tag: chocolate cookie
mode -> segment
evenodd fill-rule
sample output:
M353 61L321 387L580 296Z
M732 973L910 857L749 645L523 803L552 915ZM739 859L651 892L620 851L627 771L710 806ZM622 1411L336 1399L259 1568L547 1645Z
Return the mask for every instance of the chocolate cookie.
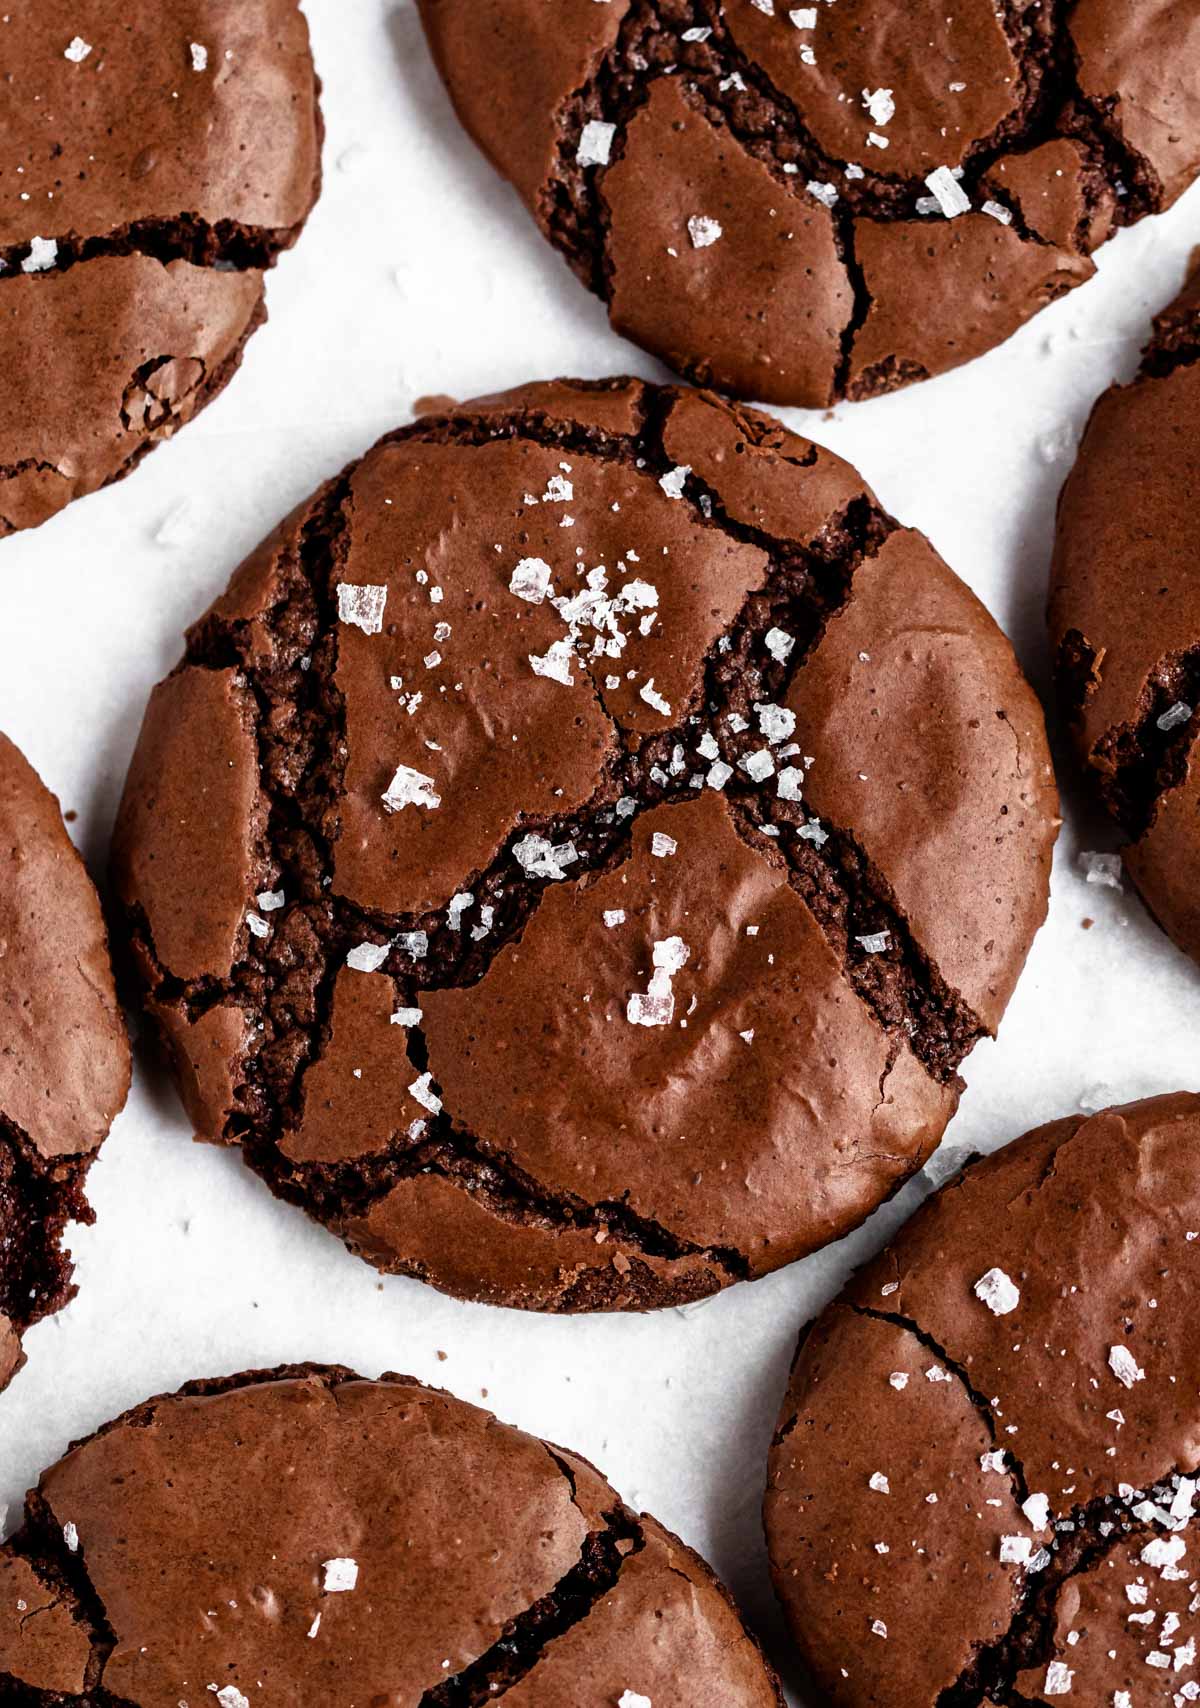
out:
M264 321L264 271L296 240L318 191L320 126L307 26L294 0L12 0L0 22L0 474L0 535L39 524L77 497L123 476L155 444L170 436L220 391L239 365L247 338Z
M22 1365L21 1335L33 1324L63 1307L74 1295L71 1260L59 1245L67 1222L94 1220L83 1190L87 1170L127 1096L130 1074L129 1046L115 997L105 929L96 893L63 825L58 804L10 741L0 734L0 1390Z
M400 1375L369 1382L346 1370L305 1366L196 1383L138 1407L72 1449L27 1498L24 1526L0 1552L0 1700L92 1708L105 1704L247 1708L252 1703L392 1704L397 1708L464 1708L500 1699L513 1708L783 1708L777 1685L724 1590L699 1558L650 1517L633 1514L587 1461L499 1423L492 1415Z
M1049 1124L971 1167L940 1191L802 1336L771 1457L766 1519L775 1583L822 1699L840 1708L1011 1708L1067 1695L1082 1708L1141 1708L1200 1699L1196 1475L1200 1462L1200 1343L1194 1327L1200 1277L1200 1096L1178 1094Z
M1198 251L1192 275L1177 301L1158 318L1136 381L1113 388L1095 405L1076 463L1061 494L1050 606L1050 621L1061 698L1085 764L1108 811L1131 839L1123 851L1125 865L1152 913L1181 949L1200 960L1200 255Z
M997 345L1044 305L1092 275L1091 252L1117 228L1170 205L1200 170L1200 14L1193 5L1152 0L1064 0L1002 7L980 0L948 10L939 0L898 5L858 0L799 7L775 0L418 0L432 49L462 121L581 279L607 303L614 327L689 377L745 397L812 406L873 395L951 368Z
M152 695L118 818L114 872L156 1017L200 1136L240 1145L252 1167L380 1267L422 1276L461 1296L548 1309L628 1308L682 1301L789 1262L854 1226L928 1156L957 1105L960 1061L998 1023L1044 910L1056 804L1040 712L1002 634L920 535L897 527L849 467L760 414L738 413L710 395L619 382L541 384L426 419L386 439L273 534L189 635L184 662Z

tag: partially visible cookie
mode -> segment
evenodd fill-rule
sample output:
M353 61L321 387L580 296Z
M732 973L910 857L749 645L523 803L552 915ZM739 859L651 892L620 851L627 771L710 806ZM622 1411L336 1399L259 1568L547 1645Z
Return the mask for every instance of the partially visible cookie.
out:
M700 1558L651 1518L632 1513L586 1460L503 1425L483 1411L400 1375L369 1382L341 1369L304 1366L196 1383L137 1407L71 1450L28 1496L24 1525L0 1552L0 1699L88 1708L119 1701L147 1708L245 1708L258 1703L469 1708L499 1699L516 1708L783 1708L776 1682L726 1593Z
M70 1260L60 1247L66 1222L94 1219L82 1190L90 1164L126 1098L131 1070L128 1043L115 997L105 929L96 892L66 832L57 804L13 744L0 734L0 1389L22 1364L21 1335L38 1320L62 1308L74 1294Z
M263 273L298 236L319 189L321 127L306 22L295 0L14 0L0 25L0 374L0 535L37 525L75 498L118 478L214 397L237 368L246 340L264 318Z
M1050 626L1063 705L1094 788L1130 840L1122 852L1126 867L1151 911L1180 948L1200 961L1200 250L1180 297L1158 317L1136 381L1110 389L1096 405L1060 501L1050 604Z
M766 417L689 390L622 381L538 384L426 418L382 441L268 538L189 635L184 660L151 696L115 830L114 873L148 996L199 1136L240 1146L251 1167L378 1266L425 1278L459 1296L540 1309L642 1308L683 1302L791 1261L861 1222L934 1148L959 1100L959 1064L999 1023L1044 910L1057 804L1039 708L993 619L918 533L898 527L848 465Z
M983 1708L1067 1697L1082 1708L1151 1708L1200 1700L1200 1521L1195 1512L1200 1461L1200 1344L1194 1317L1200 1278L1200 1095L1177 1094L1049 1124L970 1167L933 1197L802 1336L771 1457L765 1517L775 1583L809 1671L833 1708Z
M1168 206L1200 171L1200 13L1193 4L1143 0L997 6L992 1L848 0L797 7L784 0L418 0L432 51L466 130L516 188L547 238L607 306L614 327L693 380L751 399L812 406L877 394L948 369L995 346L1047 303L1092 276L1091 252L1117 228Z

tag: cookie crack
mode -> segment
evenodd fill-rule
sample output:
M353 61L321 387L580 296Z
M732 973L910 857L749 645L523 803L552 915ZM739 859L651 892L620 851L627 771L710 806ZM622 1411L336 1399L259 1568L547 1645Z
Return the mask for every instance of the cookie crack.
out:
M937 1359L957 1380L984 1424L993 1443L1004 1448L1006 1470L1019 1505L1027 1501L1030 1492L1022 1463L1007 1442L994 1405L972 1383L968 1369L915 1320L901 1313L851 1302L848 1307L855 1315L890 1325L906 1332Z
M507 1622L500 1638L485 1653L453 1677L438 1684L421 1697L418 1708L479 1708L500 1698L534 1670L553 1643L585 1622L591 1613L616 1586L625 1562L645 1546L644 1531L633 1515L614 1497L615 1506L601 1515L604 1529L588 1531L576 1563L547 1594Z
M69 1546L63 1527L40 1491L35 1489L26 1495L23 1526L6 1546L10 1553L25 1560L49 1593L68 1608L74 1623L86 1637L90 1650L81 1693L62 1694L38 1689L10 1675L0 1675L0 1702L24 1705L44 1704L54 1708L137 1708L126 1698L117 1696L103 1686L103 1674L118 1643L102 1601L89 1576L82 1548Z
M1181 786L1186 778L1190 757L1200 732L1200 648L1200 643L1165 655L1155 665L1143 685L1134 718L1109 730L1094 744L1088 757L1089 767L1096 773L1100 795L1109 813L1134 841L1140 840L1154 825L1164 797ZM1060 668L1067 683L1097 681L1101 658L1076 631L1070 631L1060 648Z
M43 1157L29 1136L11 1119L0 1113L0 1315L8 1318L19 1335L69 1302L75 1292L72 1261L61 1245L69 1222L93 1223L95 1215L84 1194L84 1182L94 1153L50 1159Z
M304 221L290 227L264 227L229 219L209 221L192 212L182 211L173 216L158 216L131 222L100 236L71 232L38 241L54 246L51 265L42 265L32 253L29 240L0 247L0 290L6 280L22 277L40 280L96 259L142 256L167 265L178 260L221 271L267 271L297 239Z

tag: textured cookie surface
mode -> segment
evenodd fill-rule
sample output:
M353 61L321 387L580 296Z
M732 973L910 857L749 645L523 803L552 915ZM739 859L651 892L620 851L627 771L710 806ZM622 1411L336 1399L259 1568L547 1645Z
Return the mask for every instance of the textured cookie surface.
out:
M340 1369L301 1367L197 1384L140 1406L79 1445L47 1472L27 1500L24 1525L0 1553L0 1700L74 1708L175 1708L182 1703L238 1708L258 1702L460 1708L501 1700L510 1708L641 1708L781 1708L777 1687L726 1594L700 1559L652 1519L632 1513L587 1461L501 1424L487 1413L400 1376L369 1382Z
M1122 852L1126 866L1151 911L1180 947L1200 961L1200 266L1196 266L1179 299L1158 318L1138 378L1130 385L1111 389L1097 402L1060 501L1050 611L1060 693L1086 767L1106 807L1131 840Z
M1200 169L1200 12L1187 0L1043 0L1030 4L840 1L799 8L778 0L418 0L432 49L465 127L518 191L545 234L608 307L614 326L692 379L752 399L813 406L872 395L945 370L998 344L1047 303L1092 275L1091 251L1115 229L1169 205Z
M294 0L13 0L0 23L0 443L0 535L41 523L73 499L122 476L155 444L168 437L221 389L239 364L245 341L263 318L263 272L295 240L315 199L319 178L320 124L306 22Z
M241 1145L252 1166L372 1260L471 1297L563 1310L681 1301L789 1261L854 1226L929 1154L956 1106L961 1058L998 1023L1044 909L1056 805L1039 711L993 621L920 536L895 525L847 465L762 416L735 412L710 395L620 382L543 384L427 419L385 440L268 539L190 636L185 660L151 697L114 839L116 876L156 1016L200 1135Z
M127 1095L130 1054L114 991L106 935L96 892L67 835L57 804L15 747L0 734L0 1389L22 1363L20 1337L26 1328L66 1304L73 1293L70 1261L59 1245L67 1221L93 1219L82 1190L88 1167Z
M1200 1533L1194 1513L1200 1464L1200 1344L1193 1325L1200 1274L1200 1096L1178 1094L1047 1125L974 1165L940 1191L802 1336L771 1457L766 1517L775 1583L822 1699L840 1708L1013 1708L1064 1698L1091 1708L1183 1704L1200 1698Z

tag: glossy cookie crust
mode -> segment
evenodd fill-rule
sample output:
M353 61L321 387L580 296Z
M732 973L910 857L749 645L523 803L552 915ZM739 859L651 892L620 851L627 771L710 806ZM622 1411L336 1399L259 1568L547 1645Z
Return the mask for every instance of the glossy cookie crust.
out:
M1122 852L1125 866L1153 915L1181 949L1200 961L1200 251L1191 276L1177 300L1158 317L1137 378L1131 385L1113 387L1097 402L1060 501L1050 604L1050 625L1062 703L1093 786L1130 840Z
M0 1390L24 1362L20 1337L36 1322L64 1306L74 1294L71 1261L59 1244L67 1222L94 1219L83 1190L86 1174L126 1096L130 1077L129 1047L114 991L105 928L94 887L65 830L58 804L11 742L0 734Z
M296 0L13 0L0 24L0 502L0 536L40 524L74 499L119 478L215 396L237 370L248 337L264 321L264 272L299 235L319 188L321 126L307 26Z
M241 1146L250 1165L380 1267L422 1276L458 1295L544 1309L634 1308L680 1302L793 1260L854 1226L928 1156L957 1105L961 1059L998 1023L1044 911L1057 807L1040 712L1002 634L921 536L892 522L849 466L769 420L696 392L615 382L541 384L424 419L383 441L276 531L190 633L184 663L154 691L129 776L115 838L115 877L156 1018L199 1135Z
M821 1699L838 1708L1012 1708L1064 1698L1091 1708L1151 1708L1194 1701L1200 1683L1196 1477L1200 1464L1200 1346L1193 1327L1200 1268L1200 1096L1179 1093L1047 1125L974 1164L940 1190L802 1335L770 1460L766 1521L775 1584Z
M838 0L800 8L775 0L418 0L432 50L465 128L517 190L549 240L607 305L614 327L693 380L752 400L813 406L874 395L943 371L993 348L1048 302L1092 275L1091 253L1114 229L1168 206L1200 170L1200 13L1184 0L1038 0L1034 3Z
M196 1383L141 1405L74 1447L27 1497L24 1524L0 1551L0 1700L68 1708L248 1707L253 1702L467 1708L502 1698L507 1708L641 1708L783 1708L775 1681L725 1592L701 1560L651 1518L631 1512L587 1461L501 1424L489 1414L399 1375L370 1382L338 1368L301 1366Z

